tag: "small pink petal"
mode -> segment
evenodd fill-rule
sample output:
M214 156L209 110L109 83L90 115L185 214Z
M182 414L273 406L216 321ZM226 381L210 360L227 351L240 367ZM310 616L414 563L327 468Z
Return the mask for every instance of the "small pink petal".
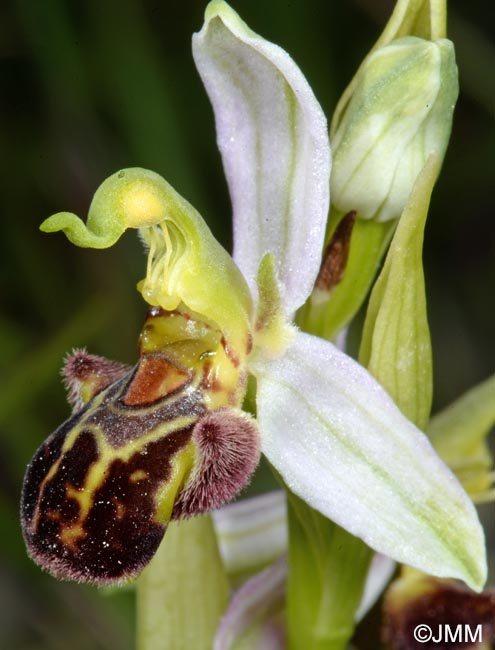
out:
M240 500L214 511L212 515L221 555L225 567L230 576L236 578L240 575L252 574L274 561L287 550L288 541L286 496L283 491L279 490L246 499Z

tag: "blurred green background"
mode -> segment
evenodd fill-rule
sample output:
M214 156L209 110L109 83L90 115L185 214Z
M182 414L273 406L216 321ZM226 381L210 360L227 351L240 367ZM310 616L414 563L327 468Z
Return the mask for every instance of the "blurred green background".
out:
M231 241L229 200L216 147L211 110L192 61L190 35L201 27L205 1L71 0L17 0L0 4L1 124L0 128L2 225L1 250L2 271L0 439L0 648L7 650L127 650L133 647L133 591L108 592L56 582L27 560L18 522L18 501L24 470L37 446L69 413L59 375L63 357L72 347L86 346L93 352L134 364L136 342L146 308L134 286L143 274L145 260L138 240L130 234L109 251L76 250L62 235L47 236L38 231L39 222L56 211L70 210L84 217L95 189L108 175L125 166L143 166L159 172L200 211L227 248ZM493 227L494 59L486 18L491 2L450 2L450 36L456 43L462 93L456 111L452 141L433 200L426 233L425 264L435 362L435 411L493 372L495 355L493 299L495 284L495 232ZM393 4L390 0L236 0L232 4L253 29L285 48L302 68L328 116L357 66L380 32ZM493 510L485 506L483 516L490 526L488 543L494 548ZM369 636L369 647L376 650L377 640ZM264 488L263 475L253 489Z

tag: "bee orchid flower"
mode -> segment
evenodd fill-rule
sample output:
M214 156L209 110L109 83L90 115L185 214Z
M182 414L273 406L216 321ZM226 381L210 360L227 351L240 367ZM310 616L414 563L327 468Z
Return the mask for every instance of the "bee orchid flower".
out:
M40 447L28 470L23 493L23 529L30 555L57 577L103 584L134 577L153 556L170 520L208 511L232 499L247 484L258 462L260 449L294 494L381 553L433 575L460 578L476 590L483 586L486 571L483 533L470 499L419 429L405 417L369 372L331 343L296 329L291 320L311 293L320 267L329 203L330 150L325 117L301 71L284 51L253 33L226 3L216 0L207 7L204 27L193 39L194 59L214 109L218 141L233 206L234 259L219 245L198 213L158 174L138 168L123 170L106 179L94 196L86 225L72 213L57 213L42 224L44 232L63 231L75 245L98 248L110 247L127 228L137 228L149 251L146 277L138 286L150 308L140 339L140 360L133 370L81 352L70 358L64 371L76 412ZM256 419L242 410L249 375L256 379Z

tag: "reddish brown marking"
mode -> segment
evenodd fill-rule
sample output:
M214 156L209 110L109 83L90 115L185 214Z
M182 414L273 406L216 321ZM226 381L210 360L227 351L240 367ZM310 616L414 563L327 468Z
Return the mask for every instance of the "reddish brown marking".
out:
M253 347L253 338L251 334L249 334L248 337L247 342L247 346L246 353L248 356L251 352Z
M137 371L123 399L123 403L128 406L135 406L153 403L183 386L189 378L188 373L178 368L163 357L158 355L146 355L141 358Z
M60 525L59 535L60 543L72 552L77 552L79 543L87 537L87 533L79 522L75 524L67 525Z
M354 210L344 216L338 225L324 253L320 269L314 287L324 291L329 291L341 282L347 265L352 232L356 218L356 211Z
M165 315L167 312L160 307L159 306L155 306L155 307L150 308L147 313L145 318L145 322L149 319L159 317ZM173 312L168 312L171 313Z
M201 385L205 390L211 390L209 391L219 392L223 390L223 386L218 376L216 369L210 361L206 361L203 367L203 375Z
M206 361L203 366L203 372L202 370L203 375L201 384L202 388L207 389L207 390L211 388L211 378L210 376L212 368L212 362L210 361Z
M126 509L124 504L120 501L118 499L116 496L111 496L111 500L115 508L115 514L116 518L120 521L124 518Z
M168 311L158 306L150 308L145 316L144 325L150 320L156 318L168 317L176 315L183 316L187 320L192 319L189 313L185 314L177 309Z
M49 510L46 513L46 517L51 520L55 521L59 521L61 518L61 514L59 511Z
M223 390L223 386L221 382L217 376L216 375L210 385L210 390L214 392L220 392Z
M239 366L240 362L238 357L234 351L233 351L228 342L225 338L226 337L222 336L221 341L221 343L227 356L230 360L233 366L236 368Z

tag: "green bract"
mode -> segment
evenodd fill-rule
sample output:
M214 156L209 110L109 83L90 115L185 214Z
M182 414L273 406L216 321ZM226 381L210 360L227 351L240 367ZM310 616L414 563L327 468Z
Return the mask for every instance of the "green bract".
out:
M403 413L424 430L428 423L432 399L432 358L430 336L428 326L422 257L424 227L432 191L439 165L438 156L432 155L417 179L392 241L381 273L373 287L363 330L359 360L374 375L393 398Z

